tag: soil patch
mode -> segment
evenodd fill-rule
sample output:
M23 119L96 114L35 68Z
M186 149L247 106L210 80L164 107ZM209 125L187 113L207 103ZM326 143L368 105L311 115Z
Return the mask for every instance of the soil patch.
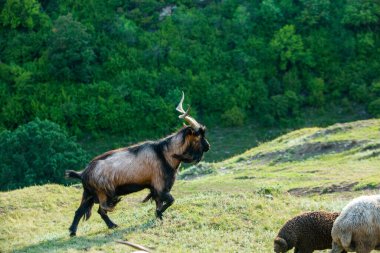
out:
M291 194L291 195L298 196L303 196L319 194L320 195L332 193L337 192L341 192L352 191L354 187L358 184L358 182L354 182L352 183L348 183L334 184L330 186L320 187L316 187L310 188L306 187L302 188L297 188L291 189L287 192Z
M249 158L249 160L259 160L269 162L271 161L277 163L281 162L296 161L304 160L313 157L335 153L340 153L358 147L362 146L365 141L348 140L343 141L321 142L309 143L305 143L301 145L297 145L293 147L283 150L273 152L263 153L259 153Z
M245 180L256 179L256 177L254 176L239 176L241 177L236 177L233 179L240 180Z
M369 151L373 150L380 149L380 143L370 143L372 144L367 145L361 149L363 150L361 151Z
M361 121L361 122L341 123L335 124L324 129L322 129L311 135L305 138L308 140L316 138L323 136L340 133L341 132L346 132L355 128L359 128L371 126L373 123L374 122L366 121Z
M344 132L353 128L353 125L349 124L336 124L334 125L318 131L315 133L307 137L307 139L312 139L317 138L321 136L327 136L325 135L335 134L340 132Z

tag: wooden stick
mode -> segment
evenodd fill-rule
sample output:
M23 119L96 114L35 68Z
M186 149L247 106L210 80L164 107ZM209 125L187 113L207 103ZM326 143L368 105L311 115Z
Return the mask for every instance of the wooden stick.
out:
M151 252L151 250L143 246L127 241L121 240L116 240L117 243L119 243L127 245L137 249L142 250L147 252Z

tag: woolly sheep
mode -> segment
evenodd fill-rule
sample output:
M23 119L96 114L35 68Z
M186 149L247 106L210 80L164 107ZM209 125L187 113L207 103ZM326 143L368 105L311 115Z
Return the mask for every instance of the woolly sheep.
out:
M368 253L375 249L380 249L380 195L374 195L370 196L365 196L359 197L353 200L344 207L341 214L334 223L331 234L333 239L333 241L331 253L339 253L345 250L350 252L355 251L358 253Z
M294 253L311 253L315 250L330 249L332 244L331 231L333 224L339 213L333 212L318 211L316 212L307 212L297 216L287 221L283 227L280 230L274 241L274 252L279 253L286 252L295 247Z

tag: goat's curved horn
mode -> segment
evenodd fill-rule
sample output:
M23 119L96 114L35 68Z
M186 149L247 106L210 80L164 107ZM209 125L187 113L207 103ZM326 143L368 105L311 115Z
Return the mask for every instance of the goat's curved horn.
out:
M193 118L189 116L189 112L191 107L189 107L186 111L183 109L184 93L183 91L182 93L182 97L179 103L176 108L177 111L181 113L181 115L179 115L179 118L181 118L188 122L191 126L192 127L193 127L195 131L199 130L200 126L200 124Z
M186 117L189 113L190 109L190 106L186 111L183 109L184 93L183 91L182 93L182 97L179 103L176 108L177 111L181 113L183 113L178 117L181 118L182 118L182 119Z

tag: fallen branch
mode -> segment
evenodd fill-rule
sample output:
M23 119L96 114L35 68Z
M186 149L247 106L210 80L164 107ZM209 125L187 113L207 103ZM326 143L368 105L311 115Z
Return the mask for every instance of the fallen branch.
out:
M142 250L147 252L151 252L151 249L149 249L143 246L127 241L121 240L116 240L117 243L119 243L127 245L136 249Z

